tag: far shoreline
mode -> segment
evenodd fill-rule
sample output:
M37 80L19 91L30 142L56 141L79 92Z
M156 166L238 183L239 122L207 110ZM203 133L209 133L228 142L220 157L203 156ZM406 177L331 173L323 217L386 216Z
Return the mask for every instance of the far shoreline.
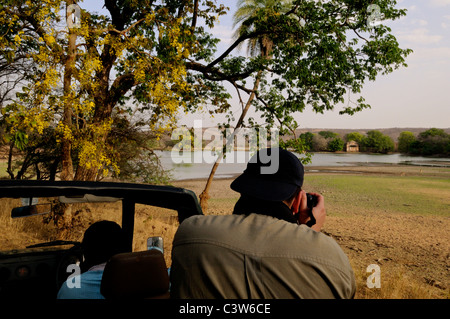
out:
M450 162L443 162L447 165L435 165L437 166L407 164L365 163L362 166L360 162L358 165L338 166L305 166L305 175L310 174L347 174L370 175L388 175L409 176L413 175L422 176L435 176L444 174L450 176ZM199 182L206 182L209 177L203 177L201 178L192 178L172 180L168 183ZM214 177L213 182L216 180L233 180L241 174L230 174L225 176L218 175Z

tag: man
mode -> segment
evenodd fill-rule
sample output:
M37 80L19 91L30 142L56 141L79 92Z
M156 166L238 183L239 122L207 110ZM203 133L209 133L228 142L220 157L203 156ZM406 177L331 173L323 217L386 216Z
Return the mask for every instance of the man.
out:
M355 277L347 256L333 239L319 232L325 221L326 214L323 195L313 193L317 200L317 205L311 211L316 223L310 227L304 225L311 219L307 205L306 193L302 190L304 171L303 166L297 157L290 152L279 148L260 150L249 162L245 171L231 184L231 188L241 194L232 215L191 216L180 225L173 242L171 277L171 296L175 298L353 298L356 290Z
M115 254L127 252L125 238L121 227L115 222L105 220L97 222L91 225L85 232L82 243L82 247L84 256L84 261L81 266L82 273L79 278L70 278L67 280L79 280L79 284L74 284L70 285L67 281L62 285L58 293L57 299L104 299L104 297L100 292L101 281L106 263Z

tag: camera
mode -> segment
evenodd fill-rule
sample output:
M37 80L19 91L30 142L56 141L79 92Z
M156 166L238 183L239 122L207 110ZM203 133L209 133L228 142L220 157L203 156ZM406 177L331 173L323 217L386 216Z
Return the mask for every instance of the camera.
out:
M306 194L307 200L308 213L310 218L310 220L305 224L310 227L314 225L316 222L316 220L313 214L312 213L312 209L317 205L318 199L317 197L309 193Z
M317 197L309 193L306 194L307 198L307 206L311 211L312 209L312 208L316 206L318 201Z

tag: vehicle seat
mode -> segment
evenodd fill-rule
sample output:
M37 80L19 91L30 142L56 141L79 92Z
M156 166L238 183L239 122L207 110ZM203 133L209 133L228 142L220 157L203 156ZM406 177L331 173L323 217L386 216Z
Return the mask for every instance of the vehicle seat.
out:
M163 253L157 250L149 250L139 252L123 253L113 256L106 264L103 275L101 285L101 292L106 299L167 299L170 297L169 288L169 277Z

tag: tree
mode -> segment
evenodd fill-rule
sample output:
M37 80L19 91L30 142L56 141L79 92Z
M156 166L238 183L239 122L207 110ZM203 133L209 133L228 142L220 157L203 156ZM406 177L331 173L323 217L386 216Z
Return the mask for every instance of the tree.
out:
M387 153L393 151L395 146L393 140L388 136L383 134L379 131L375 130L367 131L367 135L363 140L363 148L368 151L379 153Z
M335 138L339 136L340 135L336 133L331 131L319 131L321 132L317 133L326 139L330 139Z
M238 26L238 27L234 34L234 38L238 39L243 35L256 31L255 26L252 22L256 15L262 11L269 16L271 11L275 11L279 13L283 13L287 12L292 4L292 0L239 0L237 3L237 10L234 14L234 27ZM262 34L248 39L247 52L252 56L261 56L266 57L270 55L272 50L273 42L270 34L262 33ZM239 42L238 47L242 46L244 42Z
M305 146L308 151L311 151L313 147L313 140L314 134L310 132L304 132L306 133L301 133L299 137L302 141L303 140Z
M348 142L353 140L354 141L358 143L361 143L364 137L364 135L358 132L352 132L345 135L345 141Z
M73 18L74 1L50 0L37 2L12 0L1 4L0 21L2 25L1 43L1 56L11 65L23 60L34 66L20 95L2 109L3 122L9 127L7 139L17 146L24 146L27 142L23 137L42 133L46 127L55 127L55 136L61 150L62 179L93 180L109 173L120 174L117 162L113 160L117 155L116 150L107 143L113 124L113 116L125 117L136 108L149 113L147 124L155 134L175 125L177 113L194 108L196 103L212 101L218 109L227 104L223 93L213 85L192 81L193 77L188 77L186 59L198 56L208 58L203 45L209 50L214 42L207 37L202 27L195 26L197 18L203 18L209 27L213 27L216 18L225 12L225 7L209 2L202 8L195 2L168 0L162 5L154 1L104 0L104 6L110 15L108 16L82 10L78 22L72 27L67 27L65 21ZM203 89L208 90L208 95L195 93ZM61 16L60 11L66 12L66 16Z
M60 150L55 140L54 128L48 128L44 129L42 134L33 133L34 136L26 137L29 142L25 143L15 141L22 145L16 154L13 154L14 149L13 145L10 145L8 157L7 172L11 179L27 179L34 178L38 180L55 180L56 176L59 172ZM13 155L21 159L13 161Z
M327 150L328 142L324 137L318 134L314 134L312 142L312 151L325 151Z
M256 15L261 13L267 16L287 11L288 5L292 1L262 0L239 0L238 4L238 8L234 15L234 26L239 25L234 35L238 47L242 46L244 42L239 40L245 38L247 34L255 33L255 35L248 38L248 51L252 57L256 57L263 61L270 60L272 52L273 43L271 39L271 35L267 33L256 34L255 26L252 22ZM249 109L252 105L254 99L259 88L260 82L263 75L263 69L257 71L254 80L253 88L249 95L248 99L243 108L241 115L234 128L233 134L227 142L214 164L212 168L204 189L199 197L201 206L205 212L207 209L207 202L209 198L209 189L219 164L228 145L233 142L234 135L244 124L244 120ZM291 147L299 145L303 148L303 144L295 139L289 143ZM242 99L240 104L244 105ZM244 88L241 85L240 89Z
M345 143L340 137L337 137L330 139L329 143L328 141L327 149L332 152L341 151L344 149Z
M150 131L142 131L138 125L132 123L124 118L118 117L114 117L114 124L108 137L108 143L114 147L118 156L115 160L120 169L120 173L117 176L118 179L140 183L161 184L167 184L170 179L170 173L164 170L154 149L158 142L156 134Z
M445 133L443 129L432 128L422 132L418 134L418 139L411 143L409 150L410 153L414 154L427 156L434 155L450 155L450 134Z
M412 132L406 131L402 132L401 132L398 138L398 148L399 152L404 153L409 153L411 149L411 145L416 141L416 137L415 136Z
M3 41L0 44L0 110L11 101L16 91L26 80L28 75L33 69L33 65L26 57L27 52L20 47L21 39L19 35L27 33L27 30L21 30L16 27L13 20L0 24L0 32ZM3 0L0 4L0 19L2 19L5 13L3 10L5 5Z
M364 83L368 80L373 81L381 74L387 74L402 66L406 66L405 57L413 50L400 48L390 29L382 23L374 28L368 24L369 15L368 8L372 1L350 1L336 2L332 1L296 0L289 3L276 2L270 8L254 6L255 10L242 21L245 26L237 39L221 54L210 63L192 63L192 69L201 72L206 79L219 82L228 80L238 91L238 95L245 94L255 97L250 104L264 123L260 125L253 117L248 118L248 123L264 126L268 129L277 126L281 135L294 132L298 125L293 116L294 112L303 112L307 106L319 113L332 110L339 103L345 102L345 98L351 94L359 94ZM235 57L231 55L234 49L249 39L255 43L266 35L270 35L270 59L263 56ZM396 1L385 1L378 5L386 20L395 20L406 14L406 10L395 8ZM338 113L350 115L369 107L361 95L354 102L350 101ZM247 80L261 78L259 85L247 86ZM248 104L244 106L240 121L248 110Z
M431 128L427 130L418 134L420 139L425 139L431 137L437 137L435 136L442 137L446 137L449 135L442 129L435 128Z

